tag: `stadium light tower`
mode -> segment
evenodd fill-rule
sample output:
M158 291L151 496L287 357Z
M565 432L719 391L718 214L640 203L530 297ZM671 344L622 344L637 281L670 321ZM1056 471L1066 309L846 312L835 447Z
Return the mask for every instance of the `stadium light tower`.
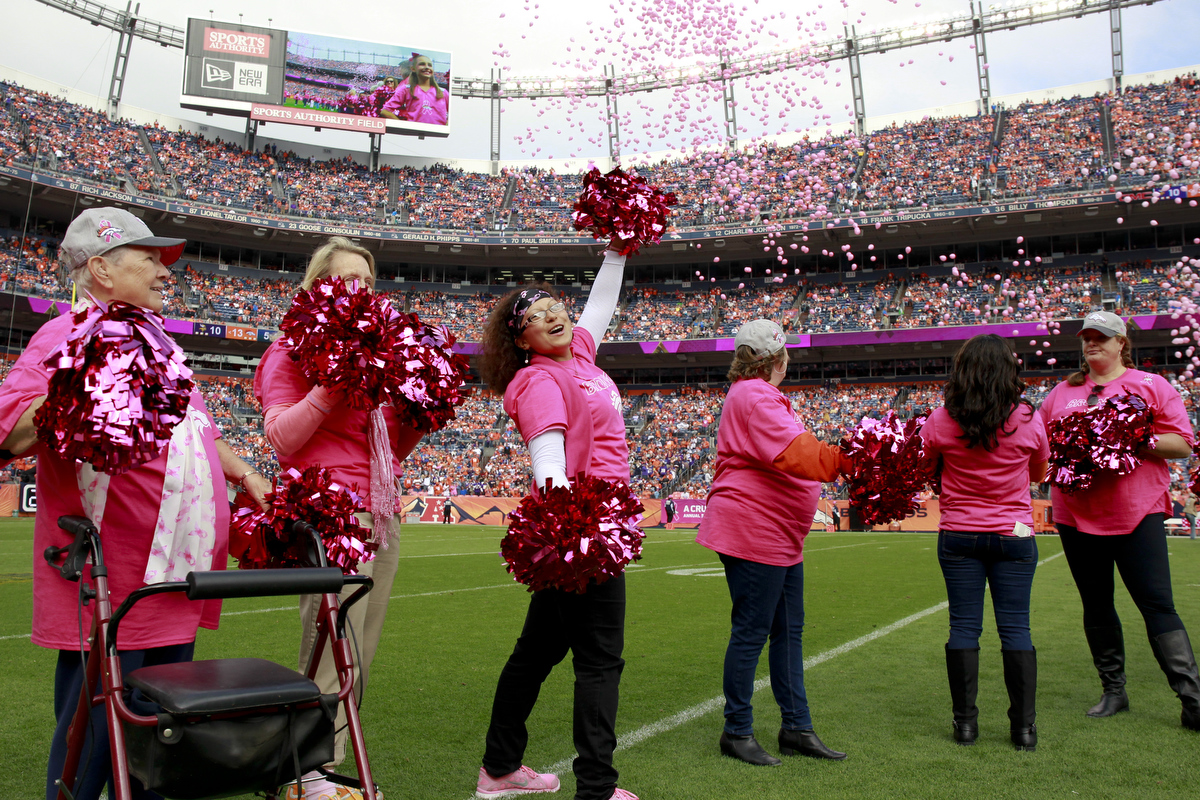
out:
M607 138L610 162L614 167L618 164L621 150L620 137L620 130L617 100L617 94L614 90L616 79L615 65L608 64L604 66L605 80L605 91Z
M119 36L110 84L108 100L108 112L110 119L117 117L127 71L130 51L133 37L132 31L136 16L140 9L140 2L131 15L132 0L128 0L125 11L119 21L118 26Z
M850 79L853 98L856 136L861 139L865 134L865 105L860 58L858 52L858 40L855 26L849 26L846 30L846 51L849 67Z
M989 76L990 68L986 52L984 9L982 0L978 4L978 10L976 4L974 0L970 3L972 16L972 25L975 48L975 58L980 100L980 115L988 114L990 106L990 80Z
M1112 64L1113 88L1116 93L1120 94L1122 90L1123 64L1122 39L1121 8L1122 3L1118 0L1109 0Z
M501 88L502 74L500 68L491 68L490 98L491 120L490 130L491 134L490 147L491 172L493 176L499 175L499 167L501 140Z

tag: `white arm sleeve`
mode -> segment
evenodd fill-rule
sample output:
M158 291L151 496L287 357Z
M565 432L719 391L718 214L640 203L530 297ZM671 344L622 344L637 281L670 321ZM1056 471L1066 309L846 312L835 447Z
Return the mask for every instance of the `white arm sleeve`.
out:
M602 265L594 281L586 304L576 324L588 330L598 347L616 309L623 280L623 273L626 257L606 249Z
M540 488L545 486L547 479L551 480L553 486L569 486L566 471L565 437L562 428L544 432L531 439L528 446L530 454L535 485Z

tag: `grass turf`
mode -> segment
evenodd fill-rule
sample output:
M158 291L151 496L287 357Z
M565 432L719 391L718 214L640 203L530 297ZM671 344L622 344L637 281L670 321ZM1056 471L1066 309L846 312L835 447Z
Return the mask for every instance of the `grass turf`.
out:
M1008 744L1005 695L994 623L985 619L980 685L981 737L975 748L958 747L950 740L950 707L944 672L945 610L935 610L899 627L895 623L941 604L945 597L931 534L813 533L806 544L806 657L832 653L807 671L806 682L816 729L829 746L851 753L846 763L788 759L779 769L752 768L718 755L721 716L718 698L730 603L716 556L693 542L689 531L650 530L643 560L629 570L626 650L618 733L626 743L615 756L622 786L645 798L790 798L802 793L825 798L960 797L1183 797L1195 790L1198 735L1179 726L1179 708L1146 643L1139 615L1122 588L1117 602L1127 630L1132 713L1091 721L1082 713L1100 694L1081 629L1080 603L1056 537L1039 537L1040 558L1032 602L1033 638L1039 652L1038 752L1017 754ZM495 681L521 625L528 597L505 573L496 554L502 529L471 526L407 526L392 603L362 711L376 778L389 797L466 799L472 795ZM53 653L29 644L30 569L47 568L32 559L31 522L3 520L0 527L0 667L5 675L0 745L9 766L0 777L0 798L36 797L42 785L46 747L51 731ZM286 598L229 600L220 632L200 631L197 658L254 655L293 665L299 622ZM568 658L549 678L530 721L529 765L564 770L562 796L573 794L571 724L572 675ZM1170 548L1177 609L1194 631L1200 629L1200 543L1172 537ZM768 689L756 694L756 731L771 752L780 716Z

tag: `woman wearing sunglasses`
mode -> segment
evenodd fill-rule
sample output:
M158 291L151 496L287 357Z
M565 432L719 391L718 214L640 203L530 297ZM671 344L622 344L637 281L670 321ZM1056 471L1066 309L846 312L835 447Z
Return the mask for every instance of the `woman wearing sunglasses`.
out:
M629 483L629 466L621 399L613 380L595 365L597 347L615 310L623 278L625 257L608 251L577 324L573 324L564 305L547 283L531 286L506 294L492 311L485 330L479 366L483 379L492 390L504 395L504 410L512 417L530 451L535 490L546 485L569 486L568 476L587 476ZM577 800L636 800L636 796L616 786L618 774L612 764L622 658L625 609L625 575L619 575L580 594L547 588L533 593L521 635L498 680L475 796L483 798L559 790L559 780L554 774L540 774L521 763L528 739L526 724L546 676L571 651L575 676L573 736L578 755L573 762Z
M1130 709L1125 687L1125 649L1121 623L1114 607L1114 568L1120 571L1123 582L1144 619L1153 652L1182 704L1182 725L1200 731L1200 678L1188 635L1174 607L1164 523L1172 508L1168 490L1170 477L1165 459L1184 458L1190 454L1194 433L1179 394L1163 377L1134 369L1125 322L1109 312L1092 312L1086 317L1081 332L1085 365L1050 392L1040 410L1046 422L1096 406L1106 398L1130 392L1142 397L1153 412L1156 443L1140 450L1141 464L1126 476L1098 475L1089 489L1066 495L1056 487L1052 491L1053 514L1067 560L1083 602L1085 635L1104 690L1100 702L1087 711L1089 717L1107 717Z

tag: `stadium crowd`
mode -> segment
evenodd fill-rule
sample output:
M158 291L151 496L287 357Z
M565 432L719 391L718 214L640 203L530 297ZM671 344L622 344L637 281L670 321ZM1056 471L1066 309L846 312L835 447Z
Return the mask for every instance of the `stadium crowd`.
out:
M848 136L784 145L757 142L732 152L702 154L635 167L651 182L677 194L676 224L688 226L911 206L919 203L968 203L1003 178L1006 197L1095 188L1109 179L1124 187L1158 174L1162 180L1195 180L1200 173L1191 130L1200 114L1195 75L1162 83L1127 87L1124 92L1020 105L973 117L928 118L867 133L863 142ZM570 212L580 188L580 177L537 168L506 169L494 177L445 167L368 169L349 156L325 161L299 157L270 144L255 151L193 133L110 120L100 112L9 83L0 83L0 160L9 165L34 161L67 175L110 184L125 182L130 190L273 214L444 229L483 230L493 225L514 230L558 231L570 228ZM331 62L310 69L335 71L356 68ZM144 150L143 133L152 150Z

